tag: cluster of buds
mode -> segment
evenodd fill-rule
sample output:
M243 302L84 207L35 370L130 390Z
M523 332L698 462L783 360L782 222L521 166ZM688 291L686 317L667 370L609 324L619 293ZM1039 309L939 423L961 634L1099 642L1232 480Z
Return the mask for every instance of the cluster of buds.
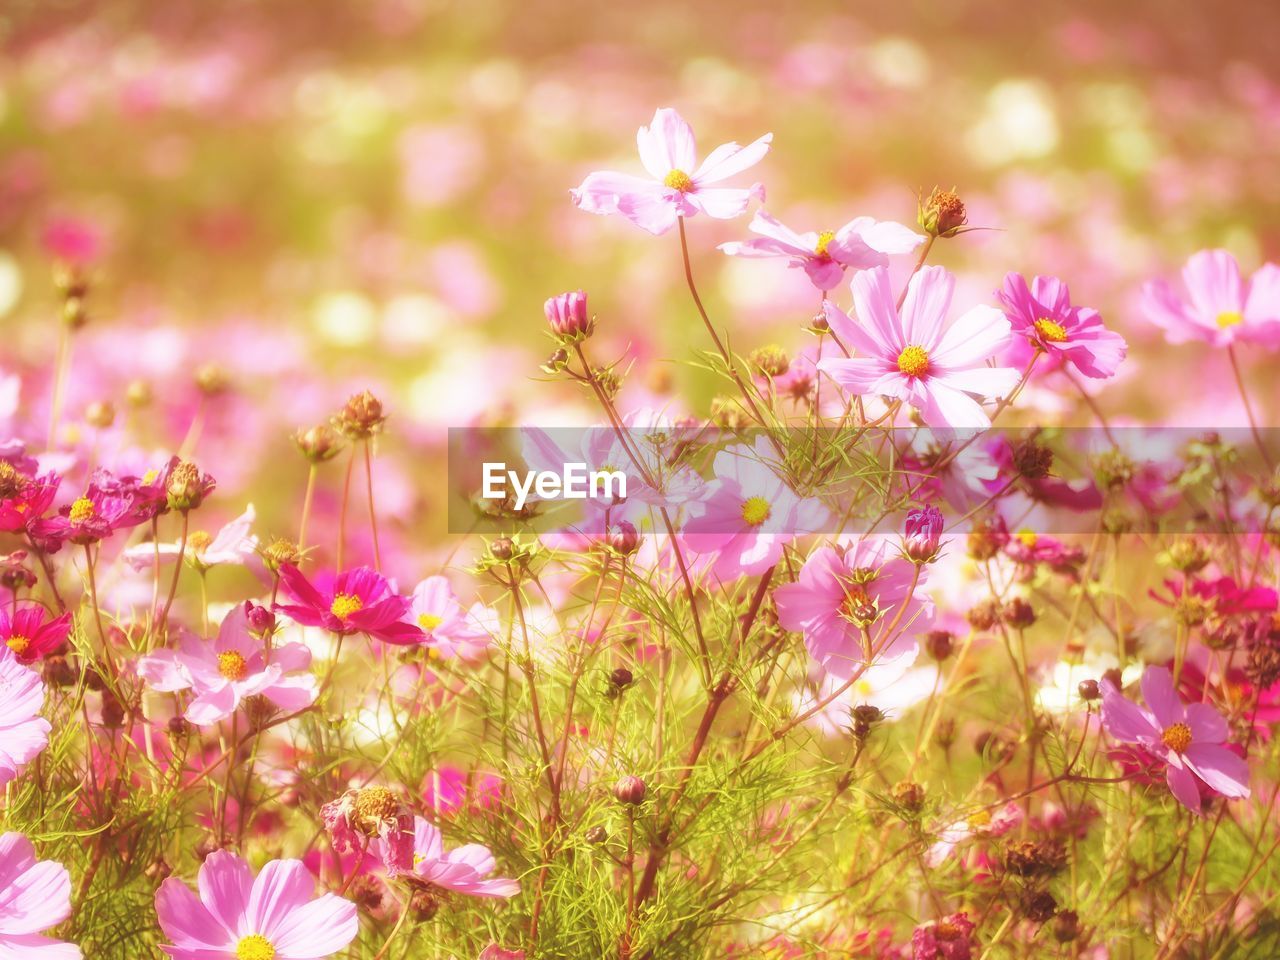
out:
M592 335L595 325L595 317L589 313L586 293L580 290L560 294L545 301L544 312L553 335L563 344L578 344Z
M333 421L335 427L350 440L367 440L380 431L387 418L384 413L382 403L370 391L366 390L351 397Z
M85 302L89 291L89 283L81 268L77 265L72 264L59 267L54 276L55 285L63 299L61 315L64 323L72 330L77 330L86 325L89 319Z
M929 236L937 238L950 238L956 236L967 223L967 212L964 204L954 190L945 190L935 187L927 199L921 199L918 203L918 224Z
M341 436L328 424L322 423L305 430L296 431L293 438L298 449L311 464L318 464L330 460L340 452L343 444Z
M174 466L168 477L166 488L167 504L169 509L185 513L199 507L215 486L215 481L209 474L201 472L195 464L189 461L182 461Z

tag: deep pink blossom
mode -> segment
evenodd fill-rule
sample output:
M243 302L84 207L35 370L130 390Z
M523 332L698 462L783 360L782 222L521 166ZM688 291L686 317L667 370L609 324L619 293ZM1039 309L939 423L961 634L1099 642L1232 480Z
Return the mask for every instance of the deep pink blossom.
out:
M912 934L912 960L971 960L975 925L963 911L918 926Z
M216 640L209 642L189 634L183 636L179 650L160 650L138 660L138 672L154 690L169 692L191 689L195 695L185 711L186 720L201 726L213 724L231 715L246 697L263 696L285 712L294 712L310 705L317 696L315 677L309 671L312 653L303 643L293 642L268 646L250 631L245 606L236 606L223 620Z
M674 109L658 108L650 126L639 128L637 139L641 162L649 178L614 172L592 172L571 195L578 208L600 215L619 214L652 234L663 234L676 225L678 217L690 217L702 212L717 219L730 219L743 214L752 198L763 199L763 188L757 184L748 189L713 186L757 164L768 151L773 134L766 134L745 147L733 142L716 147L699 165L693 131Z
M1002 289L995 293L1015 333L1030 351L1041 350L1053 362L1069 364L1088 378L1101 379L1112 377L1127 355L1127 344L1120 335L1106 328L1096 309L1072 306L1068 285L1055 277L1035 276L1030 286L1021 274L1011 272L1006 275ZM1028 362L1028 355L1013 362Z
M37 477L28 476L15 469L8 461L0 461L0 532L14 532L31 528L52 507L60 482L60 477L54 474L48 474Z
M82 954L78 946L42 936L42 932L65 921L71 914L71 881L66 867L51 861L38 861L31 842L21 833L11 832L0 835L0 957L4 960L80 960Z
M69 612L56 617L50 617L44 607L37 604L28 604L15 609L0 606L0 638L21 663L29 664L59 650L64 645L71 628L72 618Z
M1169 670L1158 666L1148 666L1141 681L1145 710L1124 697L1111 681L1103 680L1103 720L1109 734L1119 742L1135 744L1164 765L1167 783L1175 798L1193 812L1200 813L1201 801L1198 781L1230 799L1249 797L1248 770L1245 761L1223 745L1228 738L1229 730L1226 720L1208 704L1195 702L1184 705L1176 693Z
M300 860L271 860L255 877L246 861L221 849L208 855L198 873L199 897L178 878L168 878L156 892L155 907L161 929L172 943L160 947L175 960L322 960L344 950L359 933L356 904L329 893L315 898L315 879Z
M67 542L78 545L93 544L107 538L118 529L134 525L135 521L130 514L132 502L130 497L111 492L96 484L91 484L85 494L63 508L57 515L37 521L30 528L33 537L45 550L54 551Z
M987 367L987 361L1007 347L1010 339L1010 322L998 311L988 306L974 306L949 326L945 326L954 290L954 277L942 267L924 267L911 278L901 313L897 309L886 268L877 268L857 273L852 282L856 321L828 300L825 313L832 329L856 355L853 359L830 358L819 361L818 368L851 394L888 396L918 409L927 426L982 429L990 425L990 418L970 394L985 398L1006 397L1020 381L1017 369Z
M909 253L926 238L892 221L879 222L870 217L858 217L834 231L798 233L785 226L765 211L758 210L748 228L761 238L721 244L719 249L728 255L752 258L786 258L790 267L803 269L816 288L829 291L839 284L846 269L860 270L889 264L889 255Z
M1250 341L1274 346L1280 342L1280 266L1269 263L1261 267L1248 282L1243 280L1237 260L1226 250L1203 250L1193 255L1181 272L1188 300L1181 299L1164 279L1151 281L1143 286L1143 305L1149 319L1164 330L1170 343L1182 343L1197 340L1224 347L1238 341Z
M860 541L844 547L820 547L808 557L795 583L780 586L773 592L779 621L788 630L802 632L808 652L823 669L841 679L848 679L866 659L868 645L878 659L889 660L914 648L912 637L930 629L935 610L920 590L911 590L916 570L921 571L920 584L925 569L891 553L887 540ZM895 629L891 636L884 633L890 625Z
M362 633L391 644L408 645L423 642L423 631L417 626L403 621L411 606L409 600L396 594L386 579L368 567L354 568L313 585L294 565L286 564L280 568L281 585L296 602L275 605L274 609L285 614L299 624L321 627L339 635Z
M918 563L931 562L937 558L941 545L941 536L944 526L944 520L941 512L936 506L928 506L909 511L905 521L905 529L903 541L903 553L908 559Z
M441 833L433 824L421 817L416 817L414 822L413 873L415 877L432 885L470 896L496 898L509 898L519 893L519 883L511 879L490 877L496 866L493 855L487 847L479 844L468 844L449 851L445 850Z
M20 767L31 761L46 747L51 725L39 715L45 699L45 688L41 677L32 670L22 665L7 646L0 648L0 787L14 779Z

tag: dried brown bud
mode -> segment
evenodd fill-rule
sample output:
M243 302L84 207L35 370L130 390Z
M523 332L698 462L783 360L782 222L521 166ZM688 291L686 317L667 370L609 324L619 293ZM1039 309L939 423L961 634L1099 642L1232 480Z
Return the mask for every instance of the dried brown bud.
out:
M287 564L296 566L303 558L297 544L284 538L277 537L259 552L267 568L273 573L278 571L280 567Z
M977 631L989 630L998 622L1000 615L1000 609L997 601L993 599L988 599L979 602L968 611L967 618L971 626Z
M593 845L600 845L604 843L608 840L608 831L602 826L597 825L591 828L585 833L584 838L587 842Z
M950 657L954 647L954 636L951 632L943 630L930 631L926 636L926 648L933 659L939 662L944 661Z
M923 809L925 798L925 791L922 786L912 781L901 781L892 788L892 797L895 803L907 813L916 814Z
M366 390L361 393L351 396L346 404L334 420L334 424L341 433L350 439L357 440L367 439L380 431L387 418L384 413L382 403L370 391Z
M1021 597L1014 597L1007 601L1001 610L1001 618L1006 625L1017 630L1025 629L1033 625L1037 618L1036 612L1030 602Z
M771 378L783 376L787 373L790 365L790 359L786 350L778 344L771 344L754 349L749 358L751 363L765 375Z
M1033 439L1026 439L1015 444L1012 449L1012 460L1014 468L1025 478L1034 480L1046 478L1052 469L1054 457L1052 450Z
M1078 939L1080 932L1078 914L1071 909L1059 912L1054 920L1053 931L1054 938L1061 943L1068 943Z
M935 187L928 198L919 202L918 218L919 226L932 237L949 238L955 236L967 222L967 212L964 204L954 191L942 190Z
M1023 899L1020 906L1024 915L1033 922L1042 924L1053 918L1057 910L1057 901L1048 891L1039 890L1027 894Z
M310 463L317 464L330 460L341 451L343 443L340 435L329 424L319 424L308 429L295 432L294 441L298 449Z

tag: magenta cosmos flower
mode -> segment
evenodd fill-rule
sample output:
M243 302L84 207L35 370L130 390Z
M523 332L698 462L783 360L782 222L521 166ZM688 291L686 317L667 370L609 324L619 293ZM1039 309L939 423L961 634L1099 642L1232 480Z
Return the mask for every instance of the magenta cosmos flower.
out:
M942 267L924 267L911 278L901 314L896 308L887 269L879 267L856 274L851 282L857 322L829 301L826 305L827 320L838 336L859 355L851 359L829 358L820 361L817 367L852 395L880 395L900 400L918 409L927 426L978 430L991 425L986 412L969 394L985 398L1007 396L1021 379L1017 369L989 367L986 362L1009 345L1011 329L1009 322L995 307L975 306L946 328L946 319L954 291L954 277Z
M421 642L429 645L433 654L443 659L459 658L467 662L477 662L483 658L492 641L492 630L496 626L498 614L477 601L470 609L464 609L454 593L448 579L442 576L432 576L421 581L413 591L408 619L423 631Z
M1280 342L1280 267L1269 263L1260 268L1247 283L1243 280L1237 260L1225 250L1204 250L1193 255L1181 271L1189 302L1182 300L1164 280L1149 281L1143 288L1143 306L1149 319L1164 330L1170 343L1182 343L1197 340L1224 347L1238 341L1262 342L1273 346Z
M67 613L50 619L46 610L37 603L14 610L0 607L0 638L19 661L27 665L58 650L65 642L71 627L71 614Z
M61 480L57 475L49 474L38 477L27 476L6 460L0 460L0 531L11 532L27 529L51 508Z
M160 927L173 944L160 947L176 960L320 960L345 949L358 934L357 905L330 893L314 899L315 879L300 860L276 860L268 862L255 878L245 860L225 851L215 851L206 858L198 873L199 898L178 878L168 878L156 892L155 905Z
M778 562L784 545L800 533L817 532L831 521L828 512L817 501L796 496L772 464L777 456L766 437L759 436L752 447L737 445L717 453L713 466L715 479L707 485L706 491L690 509L692 516L683 526L683 540L696 554L716 553L710 564L714 575L725 582L743 575L758 575Z
M0 753L0 787L13 780L22 766L34 759L47 745L50 723L39 716L45 697L45 687L39 675L21 664L6 646L0 649Z
M763 199L763 188L758 183L747 189L712 186L755 165L767 154L773 134L766 134L745 147L733 142L716 147L699 165L693 131L673 108L657 109L650 127L641 127L636 136L641 160L650 178L614 172L593 172L570 194L575 204L585 211L603 215L620 214L643 229L658 236L674 227L678 217L691 217L701 212L718 219L730 219L743 214L752 198Z
M138 672L153 690L171 692L190 689L195 695L185 712L186 719L199 726L211 725L231 715L247 696L263 696L287 713L300 710L314 702L317 694L315 678L308 672L312 653L303 643L292 642L268 647L251 633L245 606L236 606L223 620L217 638L211 643L190 634L183 635L179 651L161 650L139 659Z
M519 883L513 879L489 878L496 865L493 855L487 847L479 844L468 844L446 852L441 833L433 824L421 817L415 817L413 872L415 877L429 884L469 896L496 898L509 898L519 893Z
M780 586L773 592L779 621L788 630L802 632L809 654L828 673L842 680L847 679L866 661L867 636L878 650L878 657L885 661L909 653L914 646L912 637L931 628L934 616L933 604L911 589L916 568L910 561L890 554L886 538L815 550L806 561L795 583ZM896 635L890 640L882 632L896 621ZM917 587L924 582L924 568L920 566L921 576Z
M974 934L976 927L965 912L958 912L935 921L924 923L915 929L912 936L912 960L971 960Z
M1010 272L1005 278L1003 288L995 293L1015 333L1024 341L1028 350L1042 350L1053 362L1070 364L1087 378L1100 379L1111 378L1127 355L1127 343L1120 335L1106 328L1095 309L1072 306L1068 285L1055 277L1035 276L1029 286L1022 274ZM1030 360L1030 352L1016 361L1024 363Z
M758 210L748 229L760 235L759 239L720 244L719 249L728 255L751 258L786 258L790 267L803 269L815 287L824 291L832 289L839 284L846 268L859 270L888 265L888 255L908 253L926 239L896 222L879 222L870 217L858 217L834 231L798 233L785 226L765 211Z
M50 861L37 861L32 843L21 833L9 832L0 836L0 958L7 960L80 960L82 954L78 946L44 937L40 933L68 919L71 912L70 896L71 886L68 871L60 864Z
M1143 674L1141 685L1147 709L1143 709L1125 698L1110 681L1103 680L1103 720L1107 730L1118 741L1136 744L1165 764L1167 783L1175 799L1197 814L1201 809L1201 798L1197 780L1230 799L1249 797L1248 769L1244 760L1223 746L1229 732L1226 720L1211 707L1203 703L1183 704L1175 691L1171 675L1165 667L1149 666Z
M396 594L386 579L366 566L342 572L330 580L314 585L293 565L283 565L280 570L281 584L297 603L275 605L274 609L287 615L299 624L321 627L339 635L362 633L392 644L409 645L423 642L423 632L417 626L403 621L410 608L410 600Z

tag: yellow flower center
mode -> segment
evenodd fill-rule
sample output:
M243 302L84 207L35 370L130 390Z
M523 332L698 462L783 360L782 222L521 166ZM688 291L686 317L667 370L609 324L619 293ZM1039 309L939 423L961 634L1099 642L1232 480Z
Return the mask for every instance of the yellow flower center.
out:
M1239 325L1244 321L1241 313L1237 311L1227 311L1219 314L1215 320L1220 329L1227 329Z
M268 939L259 934L253 934L242 938L237 943L235 956L237 960L273 960L276 955L275 947Z
M364 604L361 598L355 595L347 594L339 594L334 597L331 607L331 613L343 621L363 608Z
M428 613L423 613L418 618L418 623L424 631L430 632L439 626L443 622L443 618L439 615Z
M74 523L81 523L93 518L95 515L95 508L93 502L87 497L81 497L73 502L69 512L69 519Z
M28 650L31 644L31 640L27 637L22 635L14 634L7 639L7 645L16 655L21 656Z
M142 482L147 485L153 484L158 476L158 471L154 469L150 469L142 476Z
M396 818L400 810L400 803L394 792L385 787L368 787L360 790L354 800L354 819L356 826L370 836L377 836L381 825L385 822Z
M1065 342L1069 338L1066 329L1056 321L1046 318L1040 318L1034 322L1035 328L1043 340L1053 343Z
M950 942L957 940L961 937L962 933L961 929L956 925L947 921L942 921L937 924L934 931L937 939Z
M815 254L819 257L823 257L827 256L828 245L835 239L835 231L825 231L820 233L815 247Z
M864 679L859 679L854 686L854 690L859 696L868 697L874 693L874 689L871 683Z
M1186 723L1180 722L1170 726L1163 731L1161 739L1164 744L1175 752L1181 754L1185 752L1192 742L1192 733L1190 728Z
M1016 536L1027 548L1034 548L1038 541L1038 536L1036 532L1028 529L1024 529L1017 532Z
M666 187L676 190L681 193L685 193L689 191L693 188L694 184L692 177L683 171L678 169L674 169L667 174L663 182Z
M930 362L927 352L920 346L913 345L905 348L899 356L897 362L899 371L909 377L916 378L922 376L929 371Z
M769 518L771 511L771 507L768 501L761 497L755 496L743 501L741 508L741 516L746 523L751 526L759 526Z
M211 535L207 532L202 530L197 530L189 535L188 540L188 547L194 554L200 554L207 550L211 544L213 539Z
M247 662L243 655L236 651L225 651L217 655L218 665L218 670L221 676L230 681L240 681L247 675Z
M992 820L990 812L980 810L969 817L966 822L969 827L976 827L988 825Z

